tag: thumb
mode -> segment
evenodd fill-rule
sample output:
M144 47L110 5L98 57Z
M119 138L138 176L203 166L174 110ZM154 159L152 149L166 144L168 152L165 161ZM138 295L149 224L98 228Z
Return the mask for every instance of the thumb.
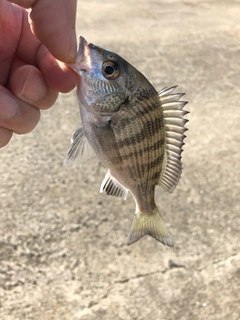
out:
M77 48L75 26L76 14L77 0L60 0L56 1L42 0L37 0L32 7L32 10L29 17L29 20L32 31L37 38L44 44L56 59L66 63L73 63L76 57Z

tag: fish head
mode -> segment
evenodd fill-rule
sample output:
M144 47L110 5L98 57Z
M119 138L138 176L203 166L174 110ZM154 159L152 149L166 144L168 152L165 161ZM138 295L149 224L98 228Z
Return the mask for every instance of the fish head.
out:
M117 111L124 102L131 100L131 97L138 85L136 79L138 71L131 65L117 54L107 50L88 42L82 37L80 39L78 53L76 62L70 67L79 74L78 95L79 103L84 106L87 110L100 115L110 115Z

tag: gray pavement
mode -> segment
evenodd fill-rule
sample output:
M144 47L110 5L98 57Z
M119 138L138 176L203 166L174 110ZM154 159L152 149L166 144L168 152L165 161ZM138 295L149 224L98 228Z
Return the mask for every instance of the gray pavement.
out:
M117 52L141 71L157 89L178 84L178 91L187 93L186 99L190 102L185 108L190 111L187 136L183 160L184 169L181 181L173 194L168 194L157 187L156 200L175 242L175 248L166 247L146 236L132 246L125 245L135 209L134 200L129 196L127 201L99 194L100 185L106 171L96 159L75 167L61 167L73 132L80 122L75 93L61 95L53 108L42 113L42 118L36 129L26 136L15 136L9 145L0 151L0 318L7 320L76 320L119 320L215 320L240 319L240 164L240 17L240 1L119 1L97 1L79 1L77 25L78 33L83 35L87 40Z

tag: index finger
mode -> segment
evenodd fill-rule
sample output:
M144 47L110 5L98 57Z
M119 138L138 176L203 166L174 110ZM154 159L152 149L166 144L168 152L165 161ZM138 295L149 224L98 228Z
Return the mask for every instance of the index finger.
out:
M10 2L13 2L25 8L32 8L30 15L29 21L33 33L48 49L56 59L66 63L73 63L76 57L77 48L75 28L76 12L77 0L60 0L56 1L42 0L14 0Z

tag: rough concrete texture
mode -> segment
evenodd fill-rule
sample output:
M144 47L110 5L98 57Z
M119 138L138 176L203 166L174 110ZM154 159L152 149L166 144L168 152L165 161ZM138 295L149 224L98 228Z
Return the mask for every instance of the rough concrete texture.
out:
M95 320L99 319L110 320L120 319L129 320L206 320L240 319L240 195L240 124L239 102L240 98L240 1L147 1L143 0L121 1L79 1L77 24L78 33L84 35L87 40L117 52L142 71L158 90L164 87L179 84L178 92L186 92L189 103L186 107L190 112L185 150L183 154L184 169L181 181L173 194L168 194L157 187L156 199L167 225L175 240L175 248L166 247L146 236L132 246L125 245L135 209L134 202L130 195L126 201L99 193L99 188L106 171L95 159L76 167L62 167L62 163L69 145L72 131L80 124L78 107L74 93L61 95L53 109L43 112L41 122L32 133L25 136L15 136L9 145L1 150L0 221L0 318L7 320L66 320Z

